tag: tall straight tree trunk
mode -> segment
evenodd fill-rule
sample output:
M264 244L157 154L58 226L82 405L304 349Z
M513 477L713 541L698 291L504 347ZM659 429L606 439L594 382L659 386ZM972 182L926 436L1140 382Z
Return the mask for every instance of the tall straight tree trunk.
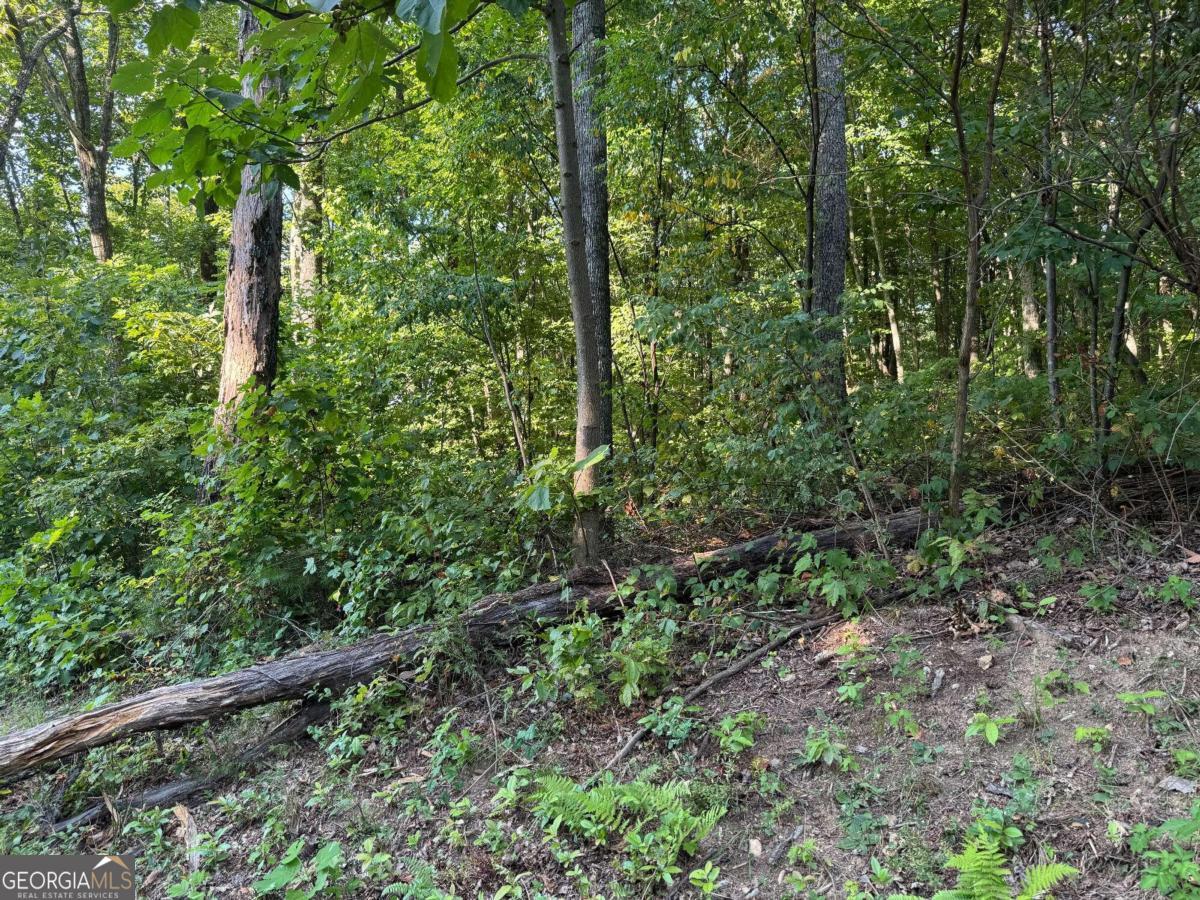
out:
M1041 329L1040 314L1036 299L1035 281L1032 266L1029 262L1021 262L1019 269L1020 297L1020 317L1023 369L1028 378L1035 378L1040 374L1042 366L1042 351L1039 333Z
M237 406L245 394L257 387L269 390L276 375L282 247L282 195L278 184L263 184L259 166L248 165L243 168L240 193L232 215L230 251L224 303L224 341L218 401L213 424L219 432L232 437ZM239 54L244 61L247 56L249 40L262 29L255 15L243 8L239 21ZM256 86L248 76L243 83L243 93L261 104L266 95L275 85L265 79Z
M300 173L300 190L296 193L293 210L292 255L292 295L297 323L319 328L312 305L312 299L320 288L324 277L324 260L321 248L325 221L324 214L324 157L319 157L304 166Z
M948 99L953 119L966 207L966 292L958 358L958 371L948 493L948 505L951 516L959 515L963 490L963 461L969 405L971 369L978 315L978 300L983 278L981 251L983 240L983 213L989 197L995 153L995 117L999 91L1012 34L1017 0L1008 0L1000 50L993 69L989 96L987 100L984 146L978 176L973 171L970 147L961 105L962 76L966 57L966 35L968 24L969 0L961 0L951 84Z
M604 113L598 94L605 86L605 47L606 29L604 0L578 0L572 11L574 49L574 116L578 153L579 180L586 237L585 245L597 346L598 375L602 390L601 423L601 443L612 446L612 425L613 358L611 335L611 301L609 255L609 197L607 179L607 132Z
M1042 136L1042 188L1043 220L1048 228L1054 228L1057 212L1057 189L1055 185L1054 147L1053 140L1055 124L1054 111L1054 97L1050 51L1050 28L1048 11L1043 8L1039 10L1039 42L1042 68L1041 85L1047 117ZM1057 369L1058 343L1058 309L1057 266L1051 251L1044 258L1046 297L1046 369L1050 408L1056 429L1062 431L1063 423L1060 390Z
M817 23L815 56L816 62L816 95L818 99L818 135L816 169L815 275L813 297L813 314L821 318L838 316L845 284L848 231L847 161L845 133L846 115L840 33L822 19ZM844 364L840 333L836 329L822 328L822 337L829 344L837 343L833 376L839 397L844 397L846 390Z
M576 461L583 460L605 444L604 436L612 431L604 426L604 392L599 368L597 331L588 270L583 205L580 185L569 45L566 32L566 12L563 0L549 0L545 13L547 22L549 67L554 101L562 218L562 230L575 339L577 398L575 441ZM601 558L604 515L594 496L598 483L598 474L595 464L574 473L574 494L576 505L576 522L573 540L575 564L582 567L598 563Z
M215 281L218 275L216 257L216 234L209 218L219 210L216 201L206 194L196 196L196 209L200 230L198 258L198 275L201 282L209 284Z
M870 192L869 183L865 188L865 192L873 241L878 265L878 278L887 315L894 366L894 378L899 383L903 383L905 377L903 364L901 332L894 298L891 287L887 286L888 280L882 236L878 224L877 216Z

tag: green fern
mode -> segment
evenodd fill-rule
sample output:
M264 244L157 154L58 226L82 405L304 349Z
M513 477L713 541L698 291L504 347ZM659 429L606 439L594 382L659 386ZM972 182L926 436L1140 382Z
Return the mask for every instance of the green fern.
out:
M590 788L585 788L560 775L544 775L538 778L534 794L534 816L549 835L556 836L564 830L597 846L620 840L630 855L626 867L635 877L671 883L680 870L676 863L681 854L692 854L725 814L727 809L714 799L695 796L689 782L674 780L658 785L639 780L631 783L618 783L610 777Z
M1011 873L998 843L992 837L980 836L970 840L962 852L951 857L946 865L958 872L957 884L951 889L940 891L933 895L933 900L1012 900L1013 896L1008 880ZM1060 883L1079 874L1073 867L1058 863L1029 866L1016 896L1018 900L1049 900L1051 890ZM920 900L910 895L892 894L888 900Z
M1033 900L1050 897L1050 891L1060 883L1074 877L1079 874L1078 870L1070 866L1059 863L1051 863L1029 867L1027 871L1017 900Z

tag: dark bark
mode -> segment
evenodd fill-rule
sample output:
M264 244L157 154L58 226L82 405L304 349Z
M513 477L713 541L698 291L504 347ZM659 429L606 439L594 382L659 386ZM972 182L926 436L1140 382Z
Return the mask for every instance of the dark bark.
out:
M1039 17L1039 40L1042 69L1041 86L1047 117L1042 136L1042 186L1043 222L1050 228L1054 228L1057 216L1057 191L1055 185L1054 140L1055 120L1050 43L1051 37L1047 11L1041 9ZM1063 426L1060 390L1057 370L1058 338L1058 311L1057 266L1053 255L1047 254L1043 261L1046 291L1046 345L1045 360L1051 415L1057 429L1061 430Z
M606 37L605 7L603 0L578 0L572 11L574 96L574 115L578 152L579 179L585 234L585 247L596 337L598 375L601 391L601 443L612 446L612 415L613 365L611 334L611 304L609 246L609 196L607 178L607 133L604 111L598 93L603 91L605 83L605 48L603 44Z
M303 697L320 687L336 693L402 661L411 660L435 631L434 625L416 625L394 634L380 634L351 646L291 656L212 678L163 687L98 708L0 736L0 776L8 776L42 764L146 732L197 723L238 710ZM613 579L620 583L628 573L594 569L576 570L571 580L542 583L511 594L488 595L457 619L467 640L473 642L517 637L521 625L540 620L558 621L572 615L582 603L599 612L619 610L623 599L613 592ZM669 565L682 591L701 586L704 579L743 569L755 571L774 561L785 565L801 552L839 548L857 552L876 546L875 525L848 525L813 531L807 541L803 535L777 532L729 548L678 557ZM918 509L892 515L881 528L895 546L912 546L930 520Z
M841 40L840 33L822 19L817 24L815 56L818 135L816 169L815 271L812 313L820 319L838 316L841 310L841 298L845 285L848 230L847 211L847 158L845 134L846 115ZM839 395L844 397L846 390L841 335L836 328L823 327L820 332L823 339L832 349L833 380Z
M566 14L563 0L550 0L546 8L549 67L554 99L563 239L575 337L575 362L577 385L575 448L576 461L581 460L605 444L605 435L611 435L611 424L606 428L604 422L605 397L600 375L597 329L591 293L586 246L587 239L582 204L569 46L566 31ZM594 565L603 555L604 512L594 494L600 484L596 465L575 472L574 495L577 509L573 543L577 565Z
M216 236L209 218L218 211L217 203L208 195L199 195L196 200L197 208L197 215L200 230L198 258L198 275L201 282L208 284L215 281L218 274L216 258Z
M232 216L230 246L224 305L224 339L218 401L213 422L218 431L232 437L237 406L245 394L257 386L269 391L276 375L282 247L282 197L278 184L263 183L259 166L247 165L242 170L241 189ZM242 57L246 56L248 42L261 28L256 16L243 9L239 23L239 47ZM265 81L255 86L247 77L242 91L260 104L274 85Z

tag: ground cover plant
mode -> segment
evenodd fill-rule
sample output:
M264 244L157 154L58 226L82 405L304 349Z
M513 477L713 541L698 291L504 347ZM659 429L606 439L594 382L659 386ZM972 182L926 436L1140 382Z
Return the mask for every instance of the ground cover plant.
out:
M133 852L145 897L617 898L654 896L832 898L1200 897L1200 695L1197 679L1200 242L1196 219L1199 10L1184 2L817 2L526 0L8 0L0 26L0 854Z

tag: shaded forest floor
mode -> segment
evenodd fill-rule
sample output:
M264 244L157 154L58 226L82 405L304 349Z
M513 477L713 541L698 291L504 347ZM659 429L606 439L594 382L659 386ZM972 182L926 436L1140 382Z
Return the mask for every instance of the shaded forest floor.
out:
M1094 544L1067 520L1053 539L1028 525L985 536L990 547L969 586L939 602L904 600L791 643L702 697L679 717L659 716L661 735L651 735L614 771L618 781L687 779L695 803L728 810L674 877L674 886L637 878L639 836L616 830L602 846L536 816L529 785L551 768L580 783L599 773L655 705L636 701L628 708L603 695L591 701L534 702L511 652L499 652L456 681L376 682L343 707L312 743L278 752L267 765L177 809L152 810L72 835L45 838L36 823L99 793L124 793L226 760L262 727L253 716L94 753L87 775L62 795L71 767L17 784L0 801L0 815L27 823L16 853L73 846L138 852L143 896L257 896L273 886L260 881L268 871L301 896L530 897L701 895L704 877L690 884L689 873L711 865L713 897L926 896L954 881L944 866L972 829L995 827L1015 869L1054 858L1081 870L1057 897L1160 896L1137 885L1162 860L1147 854L1181 848L1182 897L1192 897L1184 864L1195 846L1161 837L1144 848L1128 840L1139 828L1189 816L1200 771L1200 627L1178 595L1179 585L1200 579L1195 533L1121 533ZM690 630L663 682L663 698L680 693L737 659L737 646L722 658L697 630ZM795 613L774 609L762 612L780 626L803 620ZM1019 615L987 616L1002 608L1021 610Z

